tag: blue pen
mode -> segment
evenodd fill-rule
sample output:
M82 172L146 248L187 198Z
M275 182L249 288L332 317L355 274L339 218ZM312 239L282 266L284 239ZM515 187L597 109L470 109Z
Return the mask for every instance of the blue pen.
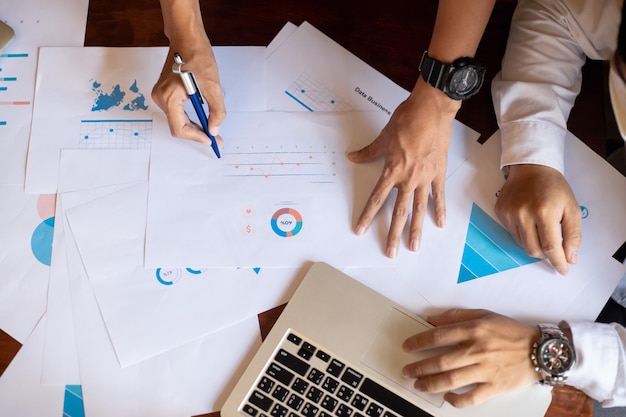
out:
M208 119L203 108L203 99L194 74L190 71L183 71L181 66L185 63L179 53L174 53L174 63L172 67L172 72L180 74L182 82L191 101L204 131L211 140L211 146L218 158L221 157L215 137L209 133L208 124Z

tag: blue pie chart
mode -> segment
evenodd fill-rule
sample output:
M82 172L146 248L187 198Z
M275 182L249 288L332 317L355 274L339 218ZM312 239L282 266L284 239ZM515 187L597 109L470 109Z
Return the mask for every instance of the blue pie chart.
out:
M52 254L52 246L54 230L54 217L50 217L38 225L33 232L31 239L31 249L36 259L44 265L50 266Z

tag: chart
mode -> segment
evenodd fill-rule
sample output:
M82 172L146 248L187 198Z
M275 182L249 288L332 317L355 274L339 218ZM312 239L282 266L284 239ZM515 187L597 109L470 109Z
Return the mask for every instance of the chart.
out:
M473 203L459 274L457 284L480 278L496 273L540 261L538 258L529 257L522 248L518 246L506 229L501 226L477 205Z
M311 112L318 111L351 111L352 107L346 100L338 96L311 75L305 72L289 86L285 93L305 108Z
M139 119L135 120L81 120L80 129L79 148L86 149L146 149L150 147L152 135L152 120L148 119Z
M324 145L293 145L263 146L236 146L231 150L225 149L222 153L225 168L224 177L245 177L268 181L274 178L291 178L296 177L301 180L311 183L337 183L336 158L337 152Z
M29 57L29 53L10 53L8 54L0 54L0 107L13 106L24 106L29 108L31 104L31 100L26 100L16 99L18 95L27 94L22 93L23 88L20 88L20 79L15 75L18 72L20 63ZM0 114L5 116L0 116L0 126L8 126L9 120L4 118L7 113L3 111Z

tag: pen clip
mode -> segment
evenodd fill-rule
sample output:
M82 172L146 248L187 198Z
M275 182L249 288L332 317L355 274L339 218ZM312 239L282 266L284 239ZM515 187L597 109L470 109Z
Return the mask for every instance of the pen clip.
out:
M185 64L180 54L176 53L174 55L174 62L172 68L173 73L180 74L183 83L186 90L189 95L197 94L201 103L205 103L200 89L194 74L192 71L186 71L182 70L182 66Z

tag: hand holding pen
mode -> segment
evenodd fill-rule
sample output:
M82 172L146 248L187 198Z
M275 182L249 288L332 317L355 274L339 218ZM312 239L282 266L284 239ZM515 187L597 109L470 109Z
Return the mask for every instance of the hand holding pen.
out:
M211 141L211 146L218 158L221 158L216 139L209 131L208 122L208 118L204 111L203 105L204 101L196 79L193 73L194 72L181 70L184 62L180 54L176 53L174 55L174 63L172 67L173 73L180 75L184 87L188 96L191 101L204 131Z
M205 43L199 42L191 43L177 42L170 47L170 52L159 79L153 88L152 97L156 104L166 113L171 133L175 137L184 138L211 145L214 150L218 149L217 145L222 143L222 139L218 135L220 126L226 115L217 66L208 38ZM174 67L180 69L179 65L174 62L174 52L177 45L181 46L186 56L191 57L189 62L185 63L185 68L191 67L190 61L195 69L196 86L199 94L207 103L210 110L206 127L199 128L197 124L191 122L185 110L185 104L190 98L181 80L182 75L173 71ZM207 135L207 131L211 133L212 139ZM202 111L206 120L206 114ZM198 116L201 121L202 116Z

